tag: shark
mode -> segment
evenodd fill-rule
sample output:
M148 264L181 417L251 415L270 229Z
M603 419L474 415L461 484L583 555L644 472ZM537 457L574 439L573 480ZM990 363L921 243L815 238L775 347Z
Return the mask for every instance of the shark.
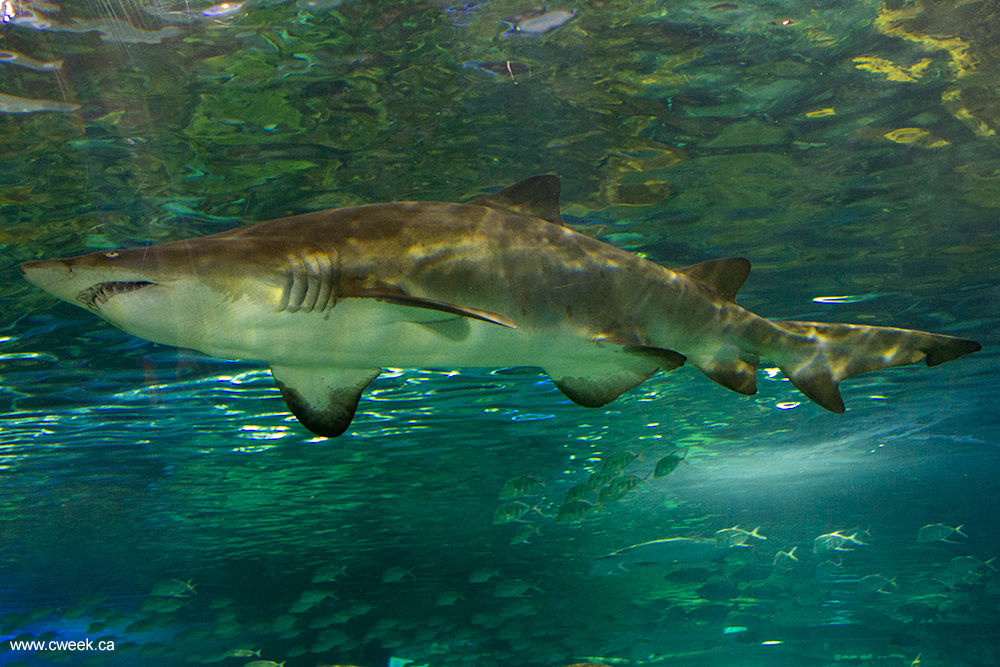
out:
M745 395L755 394L757 366L763 358L776 365L801 393L830 412L845 412L838 383L854 375L922 361L933 367L981 349L977 342L945 335L889 327L764 319L736 304L737 293L749 275L750 263L744 258L719 258L673 270L570 229L560 216L560 178L542 174L467 202L399 201L312 212L244 226L220 233L129 249L104 250L70 258L30 261L19 265L22 277L58 298L89 311L131 335L165 345L191 349L210 357L267 363L287 407L308 431L333 438L348 430L364 390L386 368L540 367L567 398L583 407L601 407L654 376L689 364L721 386Z

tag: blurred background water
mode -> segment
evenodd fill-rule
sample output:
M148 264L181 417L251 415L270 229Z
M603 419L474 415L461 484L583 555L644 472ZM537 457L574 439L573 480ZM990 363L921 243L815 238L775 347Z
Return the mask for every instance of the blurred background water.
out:
M618 665L1000 665L999 484L997 315L1000 298L1000 2L918 0L737 3L647 0L582 0L539 7L529 0L470 1L268 0L213 5L197 2L0 0L0 244L2 252L0 365L0 664L145 665L284 663L289 667L341 664L553 666L584 662ZM853 379L843 385L847 414L827 414L762 365L755 397L733 395L689 368L654 378L601 410L571 405L537 369L418 369L386 372L366 392L349 432L335 441L312 438L289 414L263 365L219 361L137 340L20 280L18 262L188 237L309 210L393 200L465 201L538 172L563 176L563 217L577 230L672 267L725 256L747 256L755 266L739 303L766 317L889 325L958 335L983 342L983 351L940 368L906 367ZM595 573L594 559L632 544L670 537L710 538L733 526L758 533L708 559ZM624 489L559 514L569 493L610 465ZM113 640L115 651L15 651L9 641ZM941 540L917 541L921 526L962 527ZM815 547L817 536L855 536L837 552ZM671 453L686 460L658 479L647 473Z

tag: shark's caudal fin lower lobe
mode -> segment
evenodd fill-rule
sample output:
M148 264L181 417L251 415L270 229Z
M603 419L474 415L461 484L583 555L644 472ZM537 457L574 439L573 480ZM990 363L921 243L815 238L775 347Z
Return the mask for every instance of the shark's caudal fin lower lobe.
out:
M914 363L925 358L927 366L935 366L981 349L981 345L975 342L954 337L896 328L842 324L833 324L791 321L780 321L772 323L785 334L775 341L780 350L770 355L794 386L811 400L828 410L843 414L845 407L837 386L842 379L867 372Z

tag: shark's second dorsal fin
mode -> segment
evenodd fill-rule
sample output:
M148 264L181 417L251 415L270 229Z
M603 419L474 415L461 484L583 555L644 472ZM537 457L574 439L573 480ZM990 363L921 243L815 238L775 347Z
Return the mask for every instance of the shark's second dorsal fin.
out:
M271 365L272 375L288 407L301 424L317 435L325 437L335 437L347 430L354 416L362 392L380 373L382 369L319 369Z
M538 175L520 181L493 195L472 200L467 204L483 206L500 210L507 210L541 219L560 226L564 225L560 211L560 202L561 182L559 177L554 175Z
M681 273L707 286L721 296L734 303L738 291L746 281L750 271L750 262L743 258L722 258L708 261L673 270L677 273Z

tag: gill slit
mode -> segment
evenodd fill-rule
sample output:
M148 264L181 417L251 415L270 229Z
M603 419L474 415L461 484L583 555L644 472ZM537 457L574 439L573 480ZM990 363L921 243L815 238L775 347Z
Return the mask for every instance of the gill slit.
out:
M288 267L285 273L285 281L277 311L301 312L326 311L336 304L336 291L335 286L339 267L335 267L328 252L303 252L298 254L287 254Z

